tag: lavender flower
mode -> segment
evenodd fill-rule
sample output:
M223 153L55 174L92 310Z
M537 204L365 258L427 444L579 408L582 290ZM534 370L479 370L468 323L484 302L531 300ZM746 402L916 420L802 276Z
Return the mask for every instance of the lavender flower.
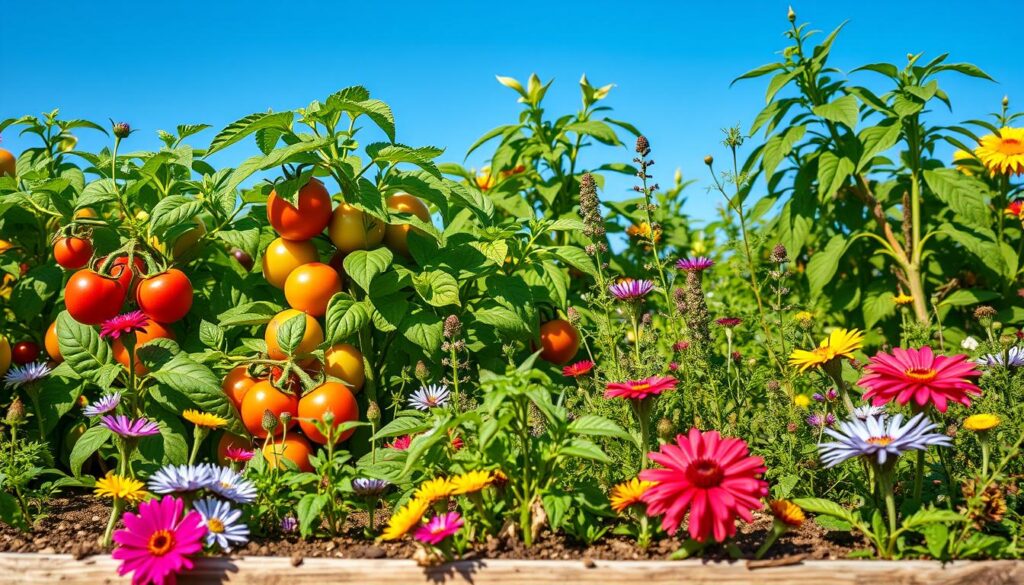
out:
M215 475L215 467L211 464L201 464L197 465L165 465L149 477L148 487L151 492L159 494L186 493L198 491L207 487Z
M239 473L230 468L213 466L212 473L204 487L224 498L237 503L245 504L250 503L256 499L257 491L253 482L245 478Z
M869 405L864 405L855 408L852 415L863 421L870 417L881 415L885 413L884 407Z
M4 381L7 387L14 389L37 381L48 376L51 372L50 367L44 363L31 363L12 368L4 377Z
M119 404L121 397L120 391L100 397L97 401L83 409L83 414L88 417L94 417L112 412Z
M147 436L155 435L159 433L159 428L156 422L150 421L144 418L132 419L124 415L106 415L101 418L101 424L113 432L125 438L137 438Z
M937 426L920 412L903 425L903 415L898 414L889 419L886 415L870 416L863 421L856 418L841 423L839 430L827 429L823 431L838 441L818 444L825 466L832 467L849 459L860 456L875 459L878 465L885 465L889 459L898 457L907 451L916 450L923 451L932 445L949 446L952 440L945 435L933 431Z
M240 520L242 514L241 510L234 509L226 502L220 501L213 497L208 497L192 504L202 517L207 529L206 542L207 546L217 545L220 549L226 552L230 551L232 543L243 544L247 543L249 539L249 527Z
M283 533L291 533L296 531L298 527L298 523L296 518L292 516L287 516L281 519L280 528Z
M378 498L387 490L391 483L386 480L365 478L352 479L352 485L353 491L357 496L365 498Z
M410 406L419 410L426 411L436 407L443 407L448 403L450 396L448 388L444 384L436 385L421 386L408 400Z
M630 279L609 286L609 292L616 298L623 301L631 301L640 299L647 295L654 287L653 281L645 280L634 280Z
M715 264L714 261L707 257L701 256L696 257L679 259L676 264L677 269L688 272L702 272L710 268Z
M1020 367L1024 366L1024 351L1020 346L1009 347L1009 349L1006 354L1000 353L988 354L977 359L976 362L980 365L990 367L994 366L1013 367Z

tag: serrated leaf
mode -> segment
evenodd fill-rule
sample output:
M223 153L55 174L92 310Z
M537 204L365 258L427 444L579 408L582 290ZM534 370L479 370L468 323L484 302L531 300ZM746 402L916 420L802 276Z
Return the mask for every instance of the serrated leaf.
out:
M413 277L414 288L422 299L432 306L439 307L450 305L459 305L459 284L453 276L443 271L433 270L418 274Z
M839 261L847 249L848 239L845 235L834 235L824 248L817 251L811 256L806 269L806 273L812 294L818 295L825 285L831 280L838 268Z
M257 130L275 127L283 130L287 130L293 118L292 112L282 112L278 113L255 113L235 121L219 132L212 141L206 152L206 157L235 143Z
M392 264L394 258L393 254L388 248L382 247L370 251L362 250L356 250L345 257L344 263L345 273L365 291L369 291L371 283L374 277L383 272Z
M826 104L815 106L812 111L817 115L827 120L838 123L842 123L851 129L855 129L859 115L859 108L857 98L851 95L846 95Z
M94 328L80 323L73 319L67 311L62 311L58 316L57 320L56 331L61 354L68 365L81 377L91 381L95 381L101 367L111 361L111 354L109 346L101 339Z
M202 209L202 202L189 197L178 195L173 195L163 199L155 206L150 214L150 231L155 235L159 235L170 228L191 221Z

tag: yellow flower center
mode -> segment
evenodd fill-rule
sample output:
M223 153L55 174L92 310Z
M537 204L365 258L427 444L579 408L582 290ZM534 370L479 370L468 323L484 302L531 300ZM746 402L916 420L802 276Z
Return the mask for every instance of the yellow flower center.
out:
M175 543L173 533L165 529L154 532L150 537L147 547L149 552L156 556L162 556L168 553L173 548Z
M888 436L882 436L878 437L872 437L867 439L867 442L874 445L882 446L886 446L893 442L893 438Z
M905 375L911 380L917 382L930 382L937 376L937 372L935 370L928 368L910 368L905 371Z
M999 141L998 150L999 152L1005 155L1017 155L1024 154L1024 143L1017 139L1011 138L1003 138Z
M632 384L631 389L635 391L646 391L652 386L648 383L641 383L639 384Z
M207 520L207 527L209 531L216 534L223 533L225 529L223 522L217 518L211 518Z

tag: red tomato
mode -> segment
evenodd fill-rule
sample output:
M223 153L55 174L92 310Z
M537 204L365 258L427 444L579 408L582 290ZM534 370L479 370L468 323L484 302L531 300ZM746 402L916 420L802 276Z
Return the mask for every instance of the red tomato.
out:
M338 272L327 264L315 262L299 266L290 272L285 282L284 291L286 299L291 307L304 312L315 317L323 316L326 312L328 304L333 295L342 291L342 283Z
M313 472L313 466L309 463L309 458L313 451L309 443L300 436L289 434L286 439L268 443L263 447L262 452L264 457L270 465L276 466L280 469L286 469L286 465L280 461L281 457L291 461L303 472Z
M93 253L93 248L89 240L72 236L57 239L54 244L54 256L58 264L66 269L72 270L76 270L87 265Z
M12 348L12 361L17 364L22 365L36 361L40 354L40 348L38 344L32 341L24 341L13 344Z
M320 421L329 410L334 416L333 427L345 422L359 421L359 408L354 396L343 383L327 382L305 395L299 402L298 415L300 419L299 423L303 433L313 441L322 444L327 443L327 437L317 429L314 420ZM355 429L350 429L337 436L335 441L343 441L348 439L353 433Z
M193 291L191 283L187 276L181 271L177 269L170 269L165 272L146 278L139 284L136 297L139 308L153 320L163 323L173 323L184 317L192 306L193 298Z
M131 298L134 298L138 284L138 275L145 271L146 265L142 258L138 256L133 256L133 260L134 270L125 270L127 263L127 256L119 256L113 260L108 270L110 276L118 279Z
M261 380L251 387L242 399L241 414L243 424L252 435L259 438L265 438L267 433L262 426L263 413L269 409L273 415L278 418L285 411L297 416L298 408L298 400L295 396L287 394L273 387L269 380ZM283 425L279 424L275 429L275 436L282 434L284 429ZM294 416L289 426L295 426Z
M97 325L117 315L123 305L126 295L126 289L117 278L104 276L90 269L76 271L69 279L65 289L65 304L70 315L77 321L84 324Z
M242 400L251 387L257 383L256 379L248 375L247 366L243 365L239 365L229 371L222 383L222 389L235 406L240 409Z
M578 331L568 322L561 319L555 319L540 326L540 337L543 350L539 356L543 359L557 365L563 365L567 363L574 357L578 350L580 341Z
M139 332L135 333L136 339L135 346L136 350L144 344L155 339L163 338L174 339L174 333L159 323L151 321L147 326L145 332ZM116 339L112 344L112 350L113 356L117 362L127 369L129 361L129 357L128 352L121 339ZM135 365L135 372L137 376L142 376L148 373L148 368L145 367L140 360L136 356Z
M331 198L323 183L314 178L299 190L298 208L279 196L273 190L267 201L267 217L273 228L285 239L299 241L308 240L323 232L331 218L332 210Z

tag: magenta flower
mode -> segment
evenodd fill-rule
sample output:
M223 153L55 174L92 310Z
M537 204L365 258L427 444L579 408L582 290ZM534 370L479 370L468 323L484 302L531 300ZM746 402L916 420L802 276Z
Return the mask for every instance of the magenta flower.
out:
M118 544L111 556L122 561L117 574L124 575L131 572L133 585L153 584L160 585L173 585L179 572L194 567L190 556L201 552L207 530L200 514L192 510L183 516L184 505L182 499L167 496L160 500L152 500L140 504L138 514L126 513L123 518L125 529L114 532L113 539Z
M607 383L605 395L605 399L621 398L641 400L675 389L677 380L671 377L653 376L642 380Z
M868 390L862 396L876 407L894 401L904 406L912 401L920 409L932 404L940 412L946 412L949 403L959 403L969 407L972 396L981 395L981 390L972 380L982 376L975 363L968 360L967 356L961 354L952 356L935 355L929 346L916 349L894 348L891 354L880 352L871 358L864 370L865 374L857 383Z
M727 317L723 318L720 318L715 321L715 323L723 327L732 328L737 326L742 323L742 319L733 317Z
M254 451L248 450L233 445L228 447L225 452L225 458L234 462L248 462L254 457Z
M654 283L648 280L636 280L628 279L616 284L609 285L609 291L615 298L625 301L631 301L640 299L647 295L654 288Z
M585 375L591 371L595 366L595 362L588 360L582 360L567 366L563 367L562 373L565 376L574 378Z
M412 436L410 435L405 435L400 437L395 438L392 442L386 445L388 447L396 450L403 451L408 449L411 444Z
M113 432L123 437L136 438L158 434L159 430L157 423L148 420L144 418L132 419L124 415L106 415L101 418L101 424Z
M464 522L458 512L451 512L434 516L428 523L418 528L414 534L414 538L421 542L433 545L437 545L447 538L453 535L463 526Z
M141 311L137 310L116 316L103 322L100 327L100 338L117 339L123 334L128 334L138 332L145 333L147 328L150 323L150 319Z
M706 257L701 256L691 258L679 259L676 264L677 269L688 272L701 272L712 267L714 265L714 261Z

